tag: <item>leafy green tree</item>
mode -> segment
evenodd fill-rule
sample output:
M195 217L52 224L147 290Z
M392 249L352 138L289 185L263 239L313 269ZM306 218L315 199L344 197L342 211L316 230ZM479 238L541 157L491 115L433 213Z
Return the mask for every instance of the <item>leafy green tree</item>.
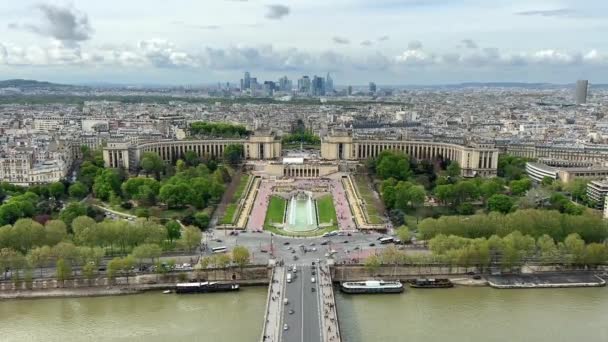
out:
M250 253L248 249L246 247L242 246L237 246L235 247L234 247L231 254L232 256L232 262L237 265L242 269L245 266L250 262Z
M193 151L190 150L185 152L184 157L184 161L187 165L191 167L195 167L199 165L201 161L197 153Z
M461 215L472 215L475 213L475 209L471 203L465 202L466 203L461 203L457 208L457 212Z
M190 189L188 185L184 183L178 184L166 184L161 187L159 195L160 200L167 204L168 208L180 208L185 206L190 195Z
M53 258L51 248L48 246L40 246L42 247L37 247L33 249L29 252L27 256L28 262L31 266L36 268L40 268L40 277L44 276L43 275L43 267L47 267Z
M398 237L402 242L407 243L411 242L413 235L407 226L400 226L396 231Z
M565 184L564 186L564 190L570 192L572 198L576 201L580 201L584 202L587 198L586 193L587 189L587 185L589 181L581 178L577 178L572 181Z
M548 176L544 176L541 182L541 185L545 187L548 187L552 185L554 181L554 179Z
M116 257L114 258L108 262L107 267L107 276L110 282L112 283L115 281L116 275L120 272L123 267L123 262L122 258Z
M445 204L447 204L455 200L455 196L456 198L454 186L455 185L449 184L446 185L440 185L435 188L434 192L437 199L441 202Z
M376 161L376 172L381 179L393 178L397 180L407 180L411 175L410 162L408 156L400 152L388 150L381 152Z
M45 242L48 246L53 246L67 238L67 226L63 221L59 220L50 220L45 223L44 229L46 234Z
M190 125L190 130L193 135L199 135L219 137L240 137L244 136L248 134L246 127L242 125L236 125L228 123L206 122L195 122Z
M210 217L208 213L204 212L199 212L194 215L194 223L198 228L202 230L206 230L208 228L210 221Z
M572 264L578 265L582 265L585 260L585 254L586 250L585 247L585 243L578 234L569 234L564 241L564 246L565 252L567 256L567 261Z
M72 271L70 263L61 258L59 258L56 262L56 275L57 281L61 283L63 285L67 279L71 278Z
M131 255L137 259L141 262L145 259L150 259L151 263L154 263L155 259L159 258L162 254L162 250L160 246L156 244L143 244L134 248Z
M72 197L77 199L81 199L87 196L88 192L88 190L87 186L83 183L79 181L78 181L74 183L68 188L68 194Z
M608 259L608 249L605 244L593 243L586 246L585 253L585 263L589 265L596 265L605 264Z
M87 214L87 210L86 206L77 202L73 202L68 204L66 208L60 213L60 219L67 224L66 225L70 226L72 222L76 217L83 216Z
M171 220L165 224L165 227L167 231L167 237L172 243L174 240L178 240L181 236L181 226L177 221L173 220Z
M498 167L497 171L499 177L502 177L508 180L508 181L515 180L522 178L525 174L525 166L528 159L523 158L509 155L505 155L501 154L498 159Z
M104 201L108 200L113 192L115 195L120 193L121 182L118 173L114 170L110 169L106 169L101 172L95 179L93 186L93 191L96 197Z
M57 199L64 195L65 191L65 185L61 182L53 182L55 183L51 183L48 187L50 197L51 196Z
M504 185L501 179L499 178L494 178L483 182L480 186L480 191L483 198L487 200L489 198L493 195L501 193L503 190Z
M133 177L122 183L121 188L122 192L126 198L136 198L142 192L142 187L146 187L155 195L157 195L160 189L160 183L154 179L150 178L140 177Z
M461 175L461 168L458 162L456 161L451 161L447 168L446 167L447 174L448 176L453 177L457 177Z
M557 262L560 256L557 246L554 240L550 236L546 234L537 239L537 246L540 252L540 256L542 261L547 262Z
M376 255L370 255L365 259L364 264L365 268L372 274L376 272L381 265L381 260L379 259L381 258Z
M17 203L13 202L11 203L7 203L0 206L0 225L12 224L20 218L27 216L23 209L24 203Z
M454 185L454 195L456 199L457 203L462 203L466 201L473 201L478 199L480 195L480 191L479 187L475 181L469 180L462 180Z
M509 196L501 194L497 194L492 196L488 199L488 211L497 211L502 213L506 213L510 212L513 206L513 202Z
M95 220L87 216L82 215L76 217L72 219L71 225L74 236L74 241L79 244L91 246L98 244L99 235L96 228L96 224Z
M157 153L150 152L143 153L139 164L142 169L147 175L154 174L157 180L160 179L160 174L163 170L165 166L163 161Z
M82 266L82 272L90 286L91 281L95 276L97 268L97 267L94 263L90 262L89 262Z
M103 170L103 168L96 165L89 161L84 161L80 167L78 176L78 180L87 186L87 188L91 188L93 186L94 180Z
M243 145L232 144L225 147L223 156L225 162L232 165L236 165L240 163L242 158L244 154L243 147Z
M520 196L524 194L532 187L532 183L530 179L526 178L522 178L524 179L514 180L509 183L509 189L510 187L512 195Z
M30 219L23 218L18 220L12 227L13 233L13 248L23 253L26 253L30 250L35 247L44 245L46 241L46 234L43 226L37 222Z
M202 235L201 231L195 227L189 226L184 229L182 234L181 241L182 245L191 253L196 247L200 245L201 241Z

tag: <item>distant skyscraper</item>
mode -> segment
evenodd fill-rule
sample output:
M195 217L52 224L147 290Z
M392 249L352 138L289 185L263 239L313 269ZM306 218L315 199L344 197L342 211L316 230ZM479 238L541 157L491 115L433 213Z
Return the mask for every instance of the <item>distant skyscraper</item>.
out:
M576 104L585 104L587 100L588 86L588 80L578 80L576 84Z
M352 86L349 85L347 91L347 93L349 96L352 95L353 90Z
M377 87L375 83L374 82L370 82L369 85L369 91L372 93L376 93L377 89Z
M298 80L298 92L309 94L311 93L311 81L309 77L307 76L303 76L302 78Z
M263 85L263 88L265 96L272 97L274 93L275 87L275 83L271 81L265 81Z
M312 95L315 96L324 96L325 94L325 80L323 77L319 77L315 75L313 78L312 83Z
M328 72L326 77L325 84L325 89L326 93L333 93L334 89L333 79L331 77L329 72Z
M251 77L249 72L245 72L243 82L243 89L250 89L251 87Z
M288 79L287 76L285 76L279 79L279 90L281 91L288 92L292 90L292 84L291 80Z

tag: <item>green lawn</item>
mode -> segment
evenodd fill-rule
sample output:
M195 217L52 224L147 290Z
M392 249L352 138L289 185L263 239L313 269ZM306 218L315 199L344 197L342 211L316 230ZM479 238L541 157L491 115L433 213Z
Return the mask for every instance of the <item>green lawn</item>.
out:
M241 198L246 187L248 183L250 176L249 174L243 174L240 179L236 190L233 197L232 202L235 203Z
M271 197L271 198L267 212L264 229L278 235L297 237L304 237L319 236L325 233L333 231L338 229L336 215L331 195L327 195L317 200L317 205L319 209L319 217L323 223L329 223L333 218L334 225L329 227L313 231L305 232L290 232L274 227L271 223L283 222L283 219L287 201L279 197L275 196Z
M337 223L337 218L335 208L333 202L332 195L325 195L317 200L319 223L328 223L332 222L335 226Z
M224 214L221 220L221 224L229 224L233 223L236 218L234 216L237 210L237 206L238 202L242 197L248 183L250 176L249 174L243 174L239 180L239 184L238 184L234 194L230 202L226 207Z
M365 203L366 210L371 224L378 224L382 223L382 218L376 207L375 203L376 199L370 186L368 178L363 175L358 175L354 177L355 182L355 186L357 186L359 194L363 199Z
M237 204L231 203L226 206L225 210L224 215L221 221L221 224L229 224L233 223L234 219L234 216L237 208Z
M266 215L265 222L265 227L271 226L272 228L272 223L281 223L283 222L287 201L280 197L276 196L272 196L269 203Z

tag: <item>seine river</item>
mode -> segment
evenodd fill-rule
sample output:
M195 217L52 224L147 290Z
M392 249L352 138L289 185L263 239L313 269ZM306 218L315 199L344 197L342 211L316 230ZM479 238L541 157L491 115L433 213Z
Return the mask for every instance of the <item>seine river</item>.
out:
M402 295L351 296L338 294L337 298L343 338L347 342L378 341L552 341L608 342L608 288L580 289L497 290L489 288L474 288L460 287L452 289L424 290L408 290ZM238 294L231 293L181 296L156 293L113 297L22 300L0 301L0 341L210 341L235 342L259 340L267 289L260 287L242 289Z

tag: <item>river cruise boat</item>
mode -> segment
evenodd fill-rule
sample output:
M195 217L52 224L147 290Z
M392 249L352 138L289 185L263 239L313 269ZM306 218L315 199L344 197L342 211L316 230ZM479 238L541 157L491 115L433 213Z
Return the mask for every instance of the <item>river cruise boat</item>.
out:
M340 287L342 292L346 293L355 294L364 294L387 293L400 293L404 291L404 288L402 283L398 281L392 281L366 280L368 281L352 282L343 282Z
M453 283L449 279L445 278L423 278L419 279L408 280L409 285L413 288L449 288L453 287Z
M175 293L179 294L196 293L221 292L236 291L240 290L238 284L222 284L215 282L193 282L191 283L177 283L175 289Z

